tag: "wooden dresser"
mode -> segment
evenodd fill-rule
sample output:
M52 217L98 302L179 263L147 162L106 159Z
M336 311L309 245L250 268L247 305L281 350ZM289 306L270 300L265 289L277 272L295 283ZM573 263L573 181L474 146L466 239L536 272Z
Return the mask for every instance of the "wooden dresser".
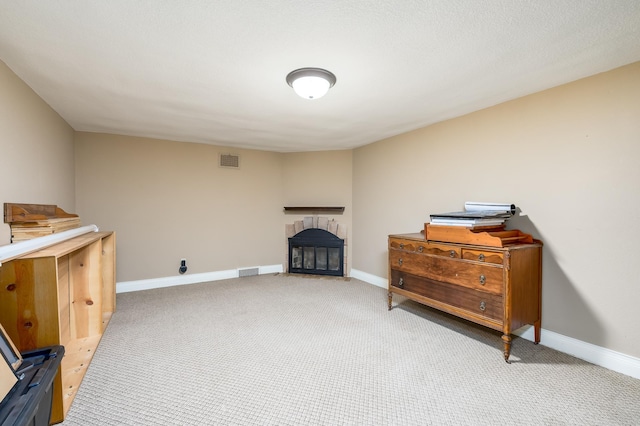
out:
M494 247L468 244L428 241L421 232L416 234L389 235L389 278L388 307L392 309L392 294L396 293L431 307L502 332L505 361L509 362L511 347L511 333L528 323L534 326L535 343L540 342L541 312L541 280L542 242L508 244L504 247Z

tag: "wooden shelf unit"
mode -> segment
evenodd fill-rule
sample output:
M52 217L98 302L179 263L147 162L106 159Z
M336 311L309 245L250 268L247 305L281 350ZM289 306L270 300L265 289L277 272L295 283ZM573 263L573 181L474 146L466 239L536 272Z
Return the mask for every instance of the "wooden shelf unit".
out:
M20 352L53 345L64 345L65 354L54 382L51 423L58 423L64 420L109 321L116 308L115 283L116 241L115 232L90 232L3 263L0 269L0 322Z

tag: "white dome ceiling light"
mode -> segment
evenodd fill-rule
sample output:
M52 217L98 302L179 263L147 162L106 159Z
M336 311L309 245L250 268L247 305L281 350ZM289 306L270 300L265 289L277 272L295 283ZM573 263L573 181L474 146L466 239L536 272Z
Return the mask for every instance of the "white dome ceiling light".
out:
M318 99L325 95L328 91L336 82L336 78L334 74L326 70L319 68L300 68L289 73L286 78L287 83L291 86L298 95L306 99Z

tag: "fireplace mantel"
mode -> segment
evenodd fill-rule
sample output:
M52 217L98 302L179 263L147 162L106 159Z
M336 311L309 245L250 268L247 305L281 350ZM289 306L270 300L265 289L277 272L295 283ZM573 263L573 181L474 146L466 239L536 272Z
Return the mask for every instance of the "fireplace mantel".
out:
M284 209L285 212L321 212L340 213L344 212L345 207L307 207L291 206L289 207L285 206Z

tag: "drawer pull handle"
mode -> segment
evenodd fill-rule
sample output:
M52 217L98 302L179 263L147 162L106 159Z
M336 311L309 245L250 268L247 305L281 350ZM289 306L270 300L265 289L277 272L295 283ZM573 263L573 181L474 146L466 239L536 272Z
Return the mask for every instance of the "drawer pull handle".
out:
M449 255L452 258L454 258L456 254L455 250L450 250Z
M480 284L483 285L486 283L486 277L484 275L480 275L479 280Z
M399 265L402 265L403 263L403 259L401 258L400 257L398 261Z
M404 244L402 243L400 243L399 247L401 248L399 249L404 249Z
M398 287L402 288L404 285L403 279L402 276L399 280L398 285Z
M483 254L479 254L478 259L478 260L482 262L483 261L485 260L485 255Z
M485 301L482 301L480 304L479 308L481 311L485 311L486 309L486 305Z
M422 253L424 248L423 246L419 246L418 248L418 252Z

